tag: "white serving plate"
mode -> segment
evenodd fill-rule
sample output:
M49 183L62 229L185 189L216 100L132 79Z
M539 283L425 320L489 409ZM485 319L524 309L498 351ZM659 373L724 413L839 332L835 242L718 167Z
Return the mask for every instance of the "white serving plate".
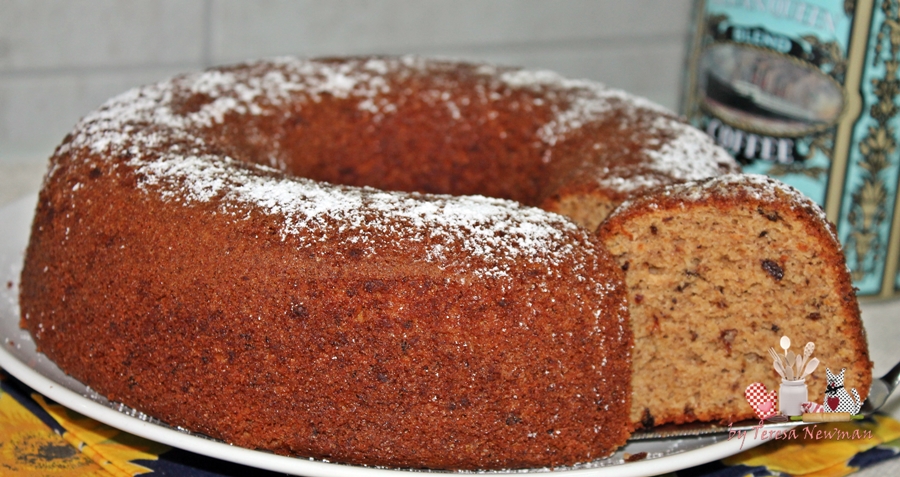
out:
M311 477L370 476L404 476L422 470L375 468L340 464L308 459L280 456L267 452L238 447L181 429L173 428L158 420L120 404L113 403L64 373L43 354L36 352L35 345L29 333L19 328L18 282L36 199L34 194L0 208L0 367L43 395L74 411L134 435L206 456L268 470ZM692 467L727 457L761 444L765 440L753 438L752 433L744 440L721 434L710 436L662 439L630 442L611 457L575 468L553 469L555 475L565 476L622 477L650 476ZM552 469L528 469L524 470L488 472L497 475L548 472ZM647 459L624 463L624 453L635 454L646 451Z

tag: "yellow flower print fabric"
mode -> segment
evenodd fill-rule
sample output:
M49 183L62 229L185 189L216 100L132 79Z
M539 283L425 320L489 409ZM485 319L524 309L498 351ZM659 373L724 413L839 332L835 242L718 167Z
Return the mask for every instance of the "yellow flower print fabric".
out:
M109 473L71 445L7 393L0 391L0 475L23 475L96 477L108 477Z
M277 474L192 454L140 438L107 426L47 400L20 383L5 379L0 369L0 476L81 476L94 477L153 475L154 469L161 474L195 477L221 475L260 475L273 476ZM668 476L713 477L762 477L766 476L815 477L842 477L879 462L900 456L900 423L887 416L879 415L863 421L808 426L809 432L798 430L795 438L775 440L726 459L673 473Z
M873 419L860 422L847 422L810 425L797 431L797 438L773 441L723 460L723 464L737 468L765 468L773 475L789 475L795 477L841 477L849 475L875 460L875 455L888 456L897 455L900 445L900 423L888 416L876 415Z
M132 463L133 460L156 460L159 455L169 450L168 446L134 436L88 418L57 404L50 404L39 394L33 393L31 397L66 430L62 436L67 442L97 463L115 477L129 477L151 472L149 468Z

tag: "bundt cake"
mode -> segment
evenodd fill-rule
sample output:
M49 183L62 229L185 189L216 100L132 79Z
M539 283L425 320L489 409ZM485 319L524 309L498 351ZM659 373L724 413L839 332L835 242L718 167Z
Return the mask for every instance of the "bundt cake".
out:
M847 369L845 387L857 389L864 400L869 390L872 366L855 293L833 225L827 222L820 207L789 186L764 176L728 174L716 178L670 186L660 191L622 204L600 227L597 234L625 272L632 328L634 336L631 420L642 427L699 420L735 421L754 417L753 410L744 399L744 389L755 381L777 390L780 382L767 351L785 335L802 344L814 342L820 370L807 380L810 401L821 402L826 386L824 369Z
M567 465L608 455L629 436L631 336L622 271L590 231L553 212L560 212L591 229L618 203L655 187L736 171L735 162L699 132L653 104L591 82L566 80L554 74L404 57L313 60L277 59L189 74L127 92L85 117L54 152L40 195L20 283L22 321L42 351L68 373L110 398L174 424L246 447L357 464L444 469L485 469Z

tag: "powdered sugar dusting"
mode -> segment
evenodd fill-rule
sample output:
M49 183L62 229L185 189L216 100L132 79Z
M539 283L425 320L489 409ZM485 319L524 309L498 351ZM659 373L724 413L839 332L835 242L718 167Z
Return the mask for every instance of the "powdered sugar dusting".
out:
M558 91L564 91L571 96L568 108L559 111L553 121L546 124L539 132L539 138L552 146L570 132L579 128L585 123L599 119L610 113L613 109L623 107L648 110L664 114L672 114L668 110L650 101L604 85L594 81L565 78L555 72L544 70L533 71L517 70L504 73L500 75L501 80L510 86L518 88L542 89L547 88Z
M554 119L540 129L537 136L551 147L587 123L602 119L614 111L624 112L626 117L636 117L638 112L649 112L654 119L648 129L671 138L660 143L649 142L643 153L647 159L641 166L642 171L624 178L619 176L606 177L598 181L601 186L625 193L657 187L665 184L660 177L670 181L696 180L719 175L725 170L739 170L736 162L726 151L718 146L704 133L676 118L672 112L650 101L592 81L567 79L554 72L518 70L502 74L501 79L507 84L514 87L535 89L550 88L554 91L566 91L570 103L568 108L558 111Z
M140 189L169 201L185 203L216 203L223 214L231 214L236 221L245 218L248 210L278 217L282 239L297 240L301 247L320 241L343 241L364 247L370 242L383 241L384 236L397 237L397 247L412 243L425 244L425 259L443 265L447 244L455 244L492 265L477 273L502 277L517 260L550 265L577 252L563 245L574 239L581 244L579 253L588 253L593 246L588 234L563 217L508 201L477 196L457 197L386 192L373 189L337 186L286 176L277 170L220 155L204 138L203 130L222 122L229 115L280 114L275 106L288 102L319 101L323 95L358 99L360 109L390 113L377 95L390 90L383 74L428 68L428 62L406 57L398 59L373 59L330 63L282 58L236 68L215 70L182 76L127 92L111 100L81 121L72 137L59 148L59 154L81 149L105 158L128 157L124 163L136 172ZM187 96L198 105L179 106Z
M221 202L223 208L246 205L266 213L283 216L281 236L312 240L303 231L318 229L320 240L335 234L365 244L368 234L394 233L398 220L404 224L404 239L428 244L428 259L440 262L443 256L442 241L463 241L468 252L482 257L499 257L496 262L516 260L545 261L553 259L546 249L562 242L562 235L582 233L564 218L509 202L481 197L422 196L382 192L372 189L330 186L303 179L285 177L273 169L222 156L214 144L208 143L203 133L234 115L282 115L285 103L295 108L330 97L356 100L357 109L375 115L394 114L398 109L382 96L392 90L384 75L399 78L455 65L409 57L314 61L278 58L240 66L190 74L132 90L114 98L83 119L57 153L83 149L93 156L127 158L126 164L138 171L141 187L170 201ZM478 92L483 98L500 99L511 88L535 90L535 106L546 101L556 114L538 132L539 139L552 146L586 123L623 110L650 111L663 116L652 126L669 133L671 140L647 146L650 172L666 173L683 180L717 173L695 142L703 142L702 134L678 122L664 109L652 103L587 80L569 80L548 71L512 71L484 65L469 71L482 76ZM445 91L432 89L430 99L448 109L451 118L463 119L456 99ZM653 176L618 185L627 188L653 183ZM690 160L695 154L703 159Z
M710 147L710 141L707 135L694 127L669 117L659 117L654 122L654 128L673 132L675 138L663 144L659 150L648 149L646 154L653 159L649 166L658 172L669 174L680 180L696 180L719 175L719 164L731 163L733 159L723 149L716 147Z
M660 176L676 181L695 181L721 175L724 170L737 168L733 158L724 150L714 145L706 134L672 117L660 116L653 121L653 129L667 132L673 135L673 139L665 142L657 149L649 147L644 151L650 160L645 163L641 171L625 179L618 177L606 177L599 182L603 186L626 192L661 186Z
M726 174L717 177L668 186L657 193L624 202L610 214L610 218L621 214L635 207L658 207L657 201L664 198L673 197L689 202L701 202L712 195L725 198L742 196L764 203L785 202L788 207L795 209L803 209L813 214L816 220L824 224L829 224L824 211L817 203L789 185L765 175L751 174ZM840 244L833 227L825 226L835 243Z
M811 199L789 185L768 176L756 174L727 174L698 183L689 183L673 186L668 189L673 193L677 193L693 201L701 200L711 192L727 197L733 197L739 195L745 195L755 200L766 202L774 202L787 196L792 207L810 208L822 221L826 220L824 211Z
M180 142L199 139L187 132L197 128L206 128L222 123L228 114L251 115L267 114L263 106L275 106L304 98L308 101L319 101L325 94L340 98L354 97L361 99L360 110L377 108L372 99L390 90L382 74L389 66L388 61L370 60L360 65L359 61L336 63L301 61L289 58L277 58L267 61L249 65L246 69L213 70L181 76L155 84L133 89L108 101L98 110L85 117L76 127L77 135L62 146L61 153L73 148L88 147L95 153L112 152L134 146L140 152L145 145L152 148L162 142L156 131L163 131ZM206 96L210 99L195 111L179 112L174 111L177 90Z
M171 200L208 202L214 200L221 202L226 213L229 205L249 205L263 213L282 216L282 238L293 237L298 239L301 247L315 241L336 240L365 246L369 242L383 242L388 235L401 242L427 243L427 259L439 263L444 261L443 249L447 243L457 244L470 254L496 262L496 267L479 272L491 276L503 276L510 265L517 260L553 264L558 254L568 255L572 248L562 245L575 236L581 236L581 247L592 247L586 233L561 216L505 200L476 196L461 197L387 192L374 189L331 185L301 178L282 177L276 171L260 166L233 167L238 163L235 159L206 156L176 156L172 155L150 162L132 159L131 164L144 178L141 186Z
M178 153L202 154L205 144L189 131L221 124L229 114L248 115L276 114L277 106L287 103L319 102L325 94L337 98L356 98L358 110L372 113L374 122L384 115L396 113L397 107L381 95L391 91L384 75L401 76L447 65L412 56L395 58L374 58L334 62L276 58L237 68L227 68L180 76L164 82L135 89L112 99L78 124L76 137L62 146L61 153L71 148L86 147L99 154L128 150L133 154L170 142L197 146ZM486 76L494 86L535 91L535 105L543 104L542 96L565 107L551 106L555 111L553 117L537 131L538 139L552 147L586 124L624 110L624 117L636 117L638 112L652 112L653 125L641 126L669 137L660 143L649 143L643 153L645 157L644 173L632 174L626 179L616 176L599 179L599 185L625 193L662 185L661 179L695 180L720 174L724 163L737 171L733 159L701 132L676 119L669 111L649 101L592 81L567 79L551 71L504 70L490 65L482 65L473 69L474 74ZM430 100L445 107L453 119L462 120L462 114L454 98L445 91L432 90ZM208 99L193 110L178 111L176 91L187 91ZM503 98L499 91L478 91L495 100ZM553 160L549 150L544 161Z

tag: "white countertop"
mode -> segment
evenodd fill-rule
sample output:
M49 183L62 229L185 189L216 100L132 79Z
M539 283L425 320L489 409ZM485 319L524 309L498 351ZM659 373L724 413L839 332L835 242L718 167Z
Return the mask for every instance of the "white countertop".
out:
M47 160L41 158L27 159L23 158L14 162L3 162L0 156L0 207L39 189L43 175L46 169Z

